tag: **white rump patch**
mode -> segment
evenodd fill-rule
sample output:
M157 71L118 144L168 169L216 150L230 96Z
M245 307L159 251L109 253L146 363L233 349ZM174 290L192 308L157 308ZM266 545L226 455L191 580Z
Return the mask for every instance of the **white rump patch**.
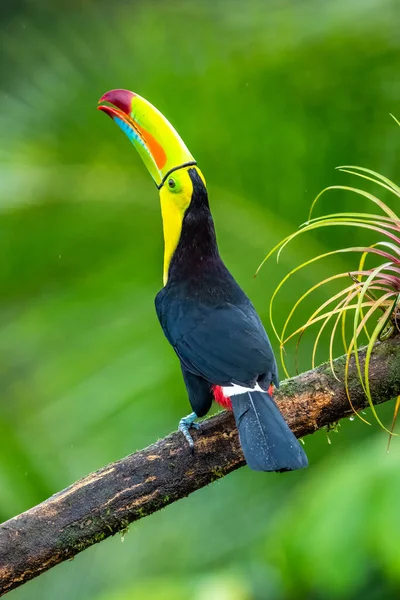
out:
M265 393L265 389L264 391L258 384L253 388L248 388L235 384L231 384L230 386L226 386L222 388L225 397L230 397L236 395L242 394L248 392L257 391Z

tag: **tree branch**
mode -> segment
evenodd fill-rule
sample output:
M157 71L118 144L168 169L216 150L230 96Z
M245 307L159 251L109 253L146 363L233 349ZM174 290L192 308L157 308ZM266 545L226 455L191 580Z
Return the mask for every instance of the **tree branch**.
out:
M203 422L200 433L194 433L196 453L191 454L180 433L176 432L150 446L87 476L35 507L0 525L0 596L63 561L69 559L94 544L128 527L131 523L160 509L244 465L243 458L232 413L223 412ZM276 400L285 418L298 437L307 435L352 413L342 382L345 358L341 357L335 360L335 369L340 381L334 378L327 364L282 383L280 390L276 392ZM370 365L370 377L371 391L376 404L400 395L400 336L376 345ZM368 405L353 364L350 368L349 383L353 405L358 410ZM362 367L366 350L360 352Z

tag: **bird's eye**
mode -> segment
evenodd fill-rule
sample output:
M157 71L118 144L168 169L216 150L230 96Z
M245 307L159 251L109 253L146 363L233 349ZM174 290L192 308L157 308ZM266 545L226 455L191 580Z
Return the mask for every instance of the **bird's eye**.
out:
M176 187L176 183L174 179L173 178L169 178L168 181L168 186L170 189L174 189Z

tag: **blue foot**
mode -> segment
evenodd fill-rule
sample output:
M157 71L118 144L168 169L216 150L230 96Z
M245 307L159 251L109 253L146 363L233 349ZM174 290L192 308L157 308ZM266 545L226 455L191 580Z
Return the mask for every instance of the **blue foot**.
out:
M190 434L189 429L192 428L196 429L200 429L200 425L194 421L198 418L195 412L192 412L191 414L181 419L179 423L178 430L182 432L186 439L189 445L192 452L194 451L194 442Z

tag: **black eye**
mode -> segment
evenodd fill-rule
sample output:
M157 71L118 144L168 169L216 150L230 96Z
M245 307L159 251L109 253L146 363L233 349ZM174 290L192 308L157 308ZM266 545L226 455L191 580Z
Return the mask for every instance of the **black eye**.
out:
M174 189L176 187L176 183L174 179L173 178L169 178L168 181L168 185L170 189Z

